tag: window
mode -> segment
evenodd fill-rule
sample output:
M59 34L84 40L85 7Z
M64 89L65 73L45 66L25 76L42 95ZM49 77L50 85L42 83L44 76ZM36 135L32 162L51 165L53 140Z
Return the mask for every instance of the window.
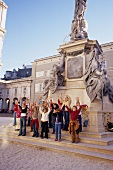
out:
M2 89L0 89L0 98L2 95Z
M17 88L15 88L15 96L17 96Z
M39 84L35 84L35 91L36 93L39 92L43 91L43 83L37 83Z
M43 77L44 75L44 71L39 71L41 72L36 72L36 77Z
M45 76L50 77L50 74L51 70L46 70L45 72Z
M26 86L25 88L24 86L23 91L24 97L26 94Z
M7 93L6 91L7 94L7 98L9 95L9 89L7 89Z

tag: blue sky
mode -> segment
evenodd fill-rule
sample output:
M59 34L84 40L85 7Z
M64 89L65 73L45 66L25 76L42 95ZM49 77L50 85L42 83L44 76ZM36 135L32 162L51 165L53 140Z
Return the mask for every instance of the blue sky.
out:
M36 59L53 55L57 54L57 50L59 46L64 43L65 37L69 35L70 32L72 19L73 19L74 11L75 0L3 0L8 6L6 25L6 29L7 31L5 36L2 54L2 59L3 67L0 68L0 77L3 76L6 70L12 70L13 68L17 68L21 67L24 63L26 64L30 64ZM88 31L89 39L95 40L96 39L101 43L113 42L113 0L88 0L87 7L85 14L85 18L88 23ZM66 39L67 42L70 39Z

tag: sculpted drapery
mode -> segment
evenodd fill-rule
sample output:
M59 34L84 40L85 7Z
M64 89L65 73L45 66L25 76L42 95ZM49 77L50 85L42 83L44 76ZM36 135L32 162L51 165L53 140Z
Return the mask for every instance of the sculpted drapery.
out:
M94 48L91 53L90 60L89 59L88 65L86 69L85 75L84 76L84 80L86 88L87 93L91 101L92 103L96 97L98 99L101 100L102 98L102 77L103 71L100 70L100 64L98 60L99 59L98 52L96 48Z

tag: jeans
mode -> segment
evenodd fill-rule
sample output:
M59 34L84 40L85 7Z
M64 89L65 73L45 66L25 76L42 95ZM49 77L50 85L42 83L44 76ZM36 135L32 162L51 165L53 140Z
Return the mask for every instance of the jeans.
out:
M55 123L55 136L57 140L60 139L61 139L61 122L57 123Z
M63 129L67 131L68 131L69 121L69 112L68 111L64 111L63 113L64 121L64 128Z
M13 113L14 120L13 124L15 127L16 123L16 112Z
M53 132L55 132L55 123L56 117L52 115L52 124Z
M38 131L36 123L35 122L33 126L34 136L38 137L39 133L38 135Z
M26 135L26 117L21 117L20 120L20 133L18 134L22 135Z
M82 132L82 119L81 115L78 115L79 125L80 123L79 128L79 132Z

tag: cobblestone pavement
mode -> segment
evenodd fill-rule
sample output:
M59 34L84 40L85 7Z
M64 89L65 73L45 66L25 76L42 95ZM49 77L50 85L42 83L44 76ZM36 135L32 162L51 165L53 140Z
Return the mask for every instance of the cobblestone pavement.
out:
M51 151L47 151L42 149L36 149L35 147L31 147L13 144L7 144L9 143L2 144L2 142L0 142L0 170L105 170L110 169L108 170L113 170L113 164L106 162L102 161L92 160L75 156L70 155L66 154L56 153Z
M39 149L34 147L30 147L23 145L16 144L10 143L4 141L0 141L0 170L105 170L110 169L108 170L113 170L113 164L104 161L92 160L87 158L83 158L78 156L74 156L66 154L44 150L45 149ZM0 118L0 126L4 124L8 124L12 123L12 119L10 118Z

